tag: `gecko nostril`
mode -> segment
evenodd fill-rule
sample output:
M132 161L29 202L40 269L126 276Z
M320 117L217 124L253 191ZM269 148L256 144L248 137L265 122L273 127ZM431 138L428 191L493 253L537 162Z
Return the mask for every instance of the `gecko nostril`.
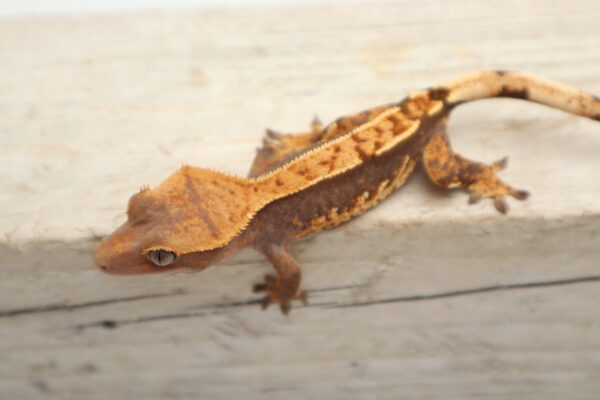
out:
M107 265L103 264L102 264L98 266L100 267L100 269L104 271L108 271L108 269L109 269Z

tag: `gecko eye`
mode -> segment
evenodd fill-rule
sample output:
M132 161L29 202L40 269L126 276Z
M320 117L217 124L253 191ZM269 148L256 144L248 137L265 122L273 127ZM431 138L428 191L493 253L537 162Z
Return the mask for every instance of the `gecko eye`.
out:
M152 250L147 253L147 257L149 261L158 266L164 267L173 264L178 256L173 251L161 249Z

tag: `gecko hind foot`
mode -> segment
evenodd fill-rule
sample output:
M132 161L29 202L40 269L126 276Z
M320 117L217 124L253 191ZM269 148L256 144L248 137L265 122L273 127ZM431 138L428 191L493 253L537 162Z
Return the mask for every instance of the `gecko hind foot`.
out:
M296 294L292 294L289 290L279 283L274 275L269 274L265 276L265 283L257 284L253 286L253 293L267 292L267 295L261 299L260 303L263 310L267 308L272 303L279 303L282 313L286 315L288 314L291 308L291 302L294 300L300 300L304 306L308 304L306 291L296 290Z
M479 171L471 184L467 185L467 190L469 194L468 204L475 204L485 198L493 199L493 203L496 209L503 214L507 213L509 208L505 198L511 196L518 200L526 200L530 195L528 191L515 189L505 183L497 177L496 173L507 166L508 158L506 157Z

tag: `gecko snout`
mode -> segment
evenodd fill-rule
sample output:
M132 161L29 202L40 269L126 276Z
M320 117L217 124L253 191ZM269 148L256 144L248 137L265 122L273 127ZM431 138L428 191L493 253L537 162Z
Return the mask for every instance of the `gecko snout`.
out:
M101 244L94 254L93 258L95 263L96 267L106 273L115 273L111 267L110 268L110 264L102 255L103 248L102 244Z

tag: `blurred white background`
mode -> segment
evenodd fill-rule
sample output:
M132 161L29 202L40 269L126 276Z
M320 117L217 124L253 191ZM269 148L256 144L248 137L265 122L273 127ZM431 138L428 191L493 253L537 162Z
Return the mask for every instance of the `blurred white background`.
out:
M173 9L188 7L210 6L221 5L266 4L297 3L303 3L316 2L319 0L105 0L101 1L95 0L0 0L0 16L61 13L100 12L108 12L130 10L166 8Z

